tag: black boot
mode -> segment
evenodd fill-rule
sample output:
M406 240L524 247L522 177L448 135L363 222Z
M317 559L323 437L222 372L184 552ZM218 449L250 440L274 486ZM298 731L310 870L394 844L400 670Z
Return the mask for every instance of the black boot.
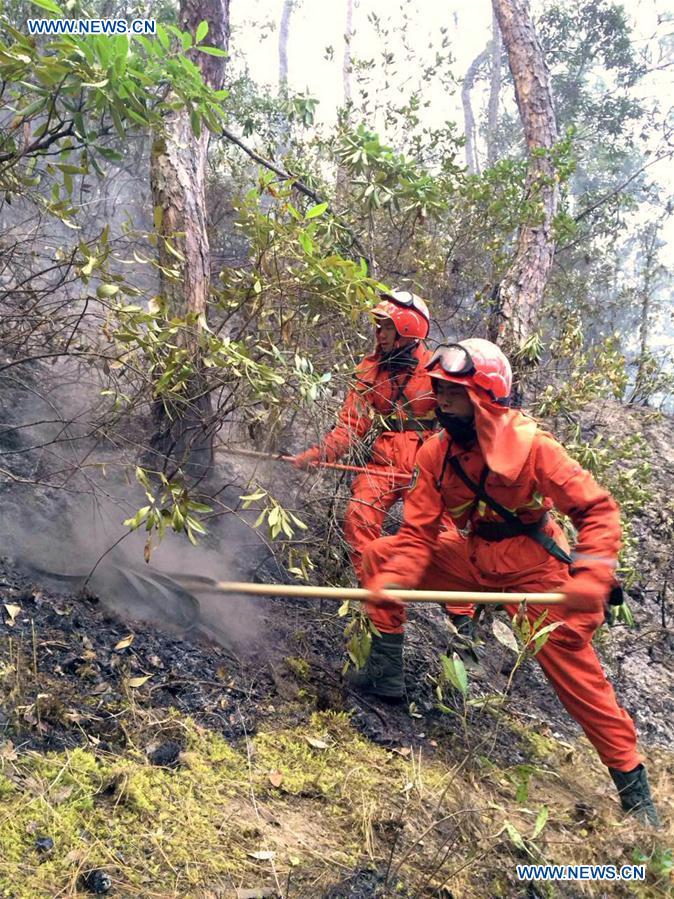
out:
M466 668L475 671L481 667L480 660L475 648L475 625L472 617L466 615L449 613L449 617L452 624L457 630L457 634L451 634L447 652L450 657L455 652L459 655Z
M404 690L403 667L403 645L404 637L403 633L395 634L382 633L381 636L373 636L370 655L362 669L350 671L347 677L348 682L351 687L361 692L374 694L392 700L397 700L403 697Z
M638 767L628 772L623 772L609 767L609 772L618 790L623 810L631 814L641 822L657 829L662 826L656 809L651 796L646 769L641 763Z

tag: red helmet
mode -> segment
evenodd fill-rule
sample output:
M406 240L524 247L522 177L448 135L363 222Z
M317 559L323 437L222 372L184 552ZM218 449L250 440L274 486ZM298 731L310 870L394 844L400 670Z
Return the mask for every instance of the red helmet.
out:
M426 367L429 377L461 384L473 384L487 391L495 401L503 403L510 395L512 387L512 370L509 362L498 346L487 340L480 338L469 338L458 343L439 345Z
M428 335L430 319L430 315L426 303L419 296L404 290L381 294L382 300L370 311L373 316L380 318L387 318L392 321L399 336L422 340Z

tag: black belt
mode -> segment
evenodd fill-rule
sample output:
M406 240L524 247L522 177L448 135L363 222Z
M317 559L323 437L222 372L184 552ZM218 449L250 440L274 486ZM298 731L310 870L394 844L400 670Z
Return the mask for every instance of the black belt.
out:
M426 420L408 419L401 420L397 418L384 419L384 429L388 431L397 432L412 431L421 432L435 430L437 422L435 418Z
M524 535L529 536L534 533L539 531L546 523L549 517L547 511L541 518L534 522L526 523L519 521L488 522L482 521L474 525L473 532L482 539L488 542L496 542L515 537Z

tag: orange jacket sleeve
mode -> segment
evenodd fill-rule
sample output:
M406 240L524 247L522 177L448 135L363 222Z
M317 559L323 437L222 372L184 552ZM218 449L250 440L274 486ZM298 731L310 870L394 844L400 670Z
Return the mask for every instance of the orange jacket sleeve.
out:
M378 573L377 582L381 585L389 582L398 584L405 588L413 589L420 583L433 551L443 520L445 509L443 500L437 486L438 468L437 437L431 437L419 450L416 459L414 486L407 493L404 509L404 522L391 542L390 555ZM444 456L440 455L440 466Z
M550 497L558 510L569 516L578 533L576 545L573 554L573 570L586 570L602 582L608 585L612 583L621 543L621 530L619 509L617 504L606 490L598 485L590 473L581 467L551 435L540 431L534 449L534 471L539 490L543 494Z
M336 461L347 453L349 449L363 439L373 425L374 411L366 397L367 385L357 381L356 386L350 388L338 415L338 424L321 441L319 445L322 457L327 461Z

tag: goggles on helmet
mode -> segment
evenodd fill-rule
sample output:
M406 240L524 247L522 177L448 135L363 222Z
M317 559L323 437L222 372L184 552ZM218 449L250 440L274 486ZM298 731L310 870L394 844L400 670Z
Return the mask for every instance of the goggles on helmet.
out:
M418 297L414 294L408 291L393 291L389 293L381 293L382 298L390 300L403 307L413 309L423 316L428 321L428 309L425 303Z
M458 376L466 376L474 374L476 371L475 365L467 349L459 344L445 344L439 346L435 351L426 367L429 371L439 365L445 373Z
M484 366L481 362L477 365L467 348L460 344L442 344L436 349L426 367L429 374L433 378L433 370L439 368L452 379L461 379L465 378L475 385L487 391L495 402L504 405L508 405L509 385L503 375L496 372L482 370Z

